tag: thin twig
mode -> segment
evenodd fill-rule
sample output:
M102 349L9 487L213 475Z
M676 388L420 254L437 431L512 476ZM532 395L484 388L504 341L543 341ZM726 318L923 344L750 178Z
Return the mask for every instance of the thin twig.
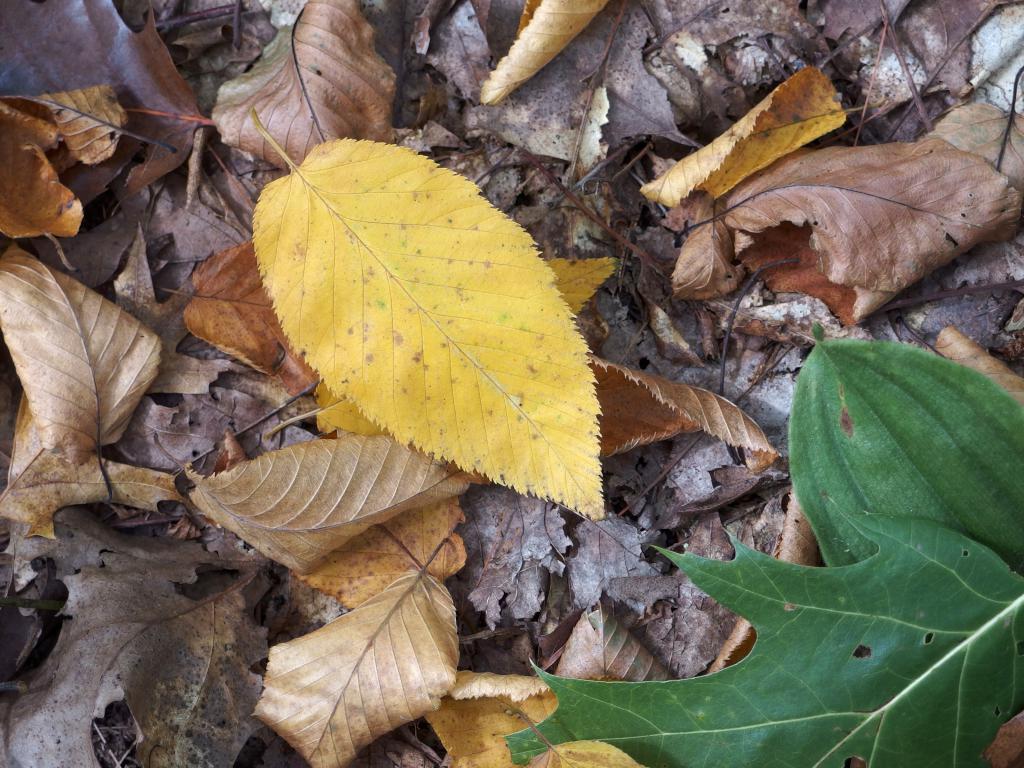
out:
M880 7L884 24L889 27L891 34L890 44L899 62L915 105L919 112L922 121L927 131L933 131L932 122L928 114L903 52L896 29L891 23L886 5L884 0L879 0Z
M1015 120L1019 86L1024 72L1024 66L1022 66L1015 75L1006 127L1005 127L1001 141L1000 149L995 167L1000 172L1002 164L1012 131Z
M159 21L155 25L157 29L163 32L191 23L231 16L236 10L236 2L225 5L219 6L184 14Z
M1024 280L1019 280L1008 282L966 287L936 292L917 297L893 301L870 313L875 314L901 308L917 306L925 303L968 295L992 292L1002 292L1024 288Z
M143 135L112 123L90 113L78 109L72 106L39 96L30 98L32 101L56 108L66 110L88 119L98 124L109 128L115 132L143 142L156 145L174 154L178 151L176 147L166 142Z

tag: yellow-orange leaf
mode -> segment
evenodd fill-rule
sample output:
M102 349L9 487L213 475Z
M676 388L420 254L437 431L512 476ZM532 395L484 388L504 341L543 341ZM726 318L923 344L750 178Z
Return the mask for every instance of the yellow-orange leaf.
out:
M728 130L711 143L683 159L664 174L643 186L641 192L650 199L671 207L695 190L705 190L715 197L722 195L748 176L802 146L843 124L846 118L837 93L828 77L815 67L808 67L799 71L780 85Z
M518 37L512 47L481 87L481 103L486 104L497 104L534 75L548 63L579 34L604 7L609 0L539 0L527 4L523 14Z
M547 263L555 273L557 286L572 311L578 313L606 279L616 270L617 260L609 257L573 260L561 258L548 259Z
M365 417L354 402L337 396L321 383L316 389L316 400L320 409L317 413L317 426L321 433L327 433L335 430L369 436L387 434L373 422Z
M35 100L50 109L56 122L62 141L66 148L68 164L78 162L94 165L109 158L116 149L119 137L118 128L123 127L127 120L127 114L118 102L114 89L109 85L99 85L71 91L44 94Z
M529 768L643 768L635 761L624 752L609 744L596 741L578 741L558 744L532 759L529 764Z
M1005 390L1016 400L1024 406L1024 378L1019 376L1003 362L991 356L987 350L953 326L947 326L940 333L935 344L935 350L947 358L983 374Z
M546 265L525 230L491 206L472 183L408 149L362 141L341 140L319 145L290 175L265 186L254 216L254 241L259 266L285 333L336 395L353 400L365 415L400 440L527 493L547 497L595 518L603 514L597 440L597 405L583 341Z

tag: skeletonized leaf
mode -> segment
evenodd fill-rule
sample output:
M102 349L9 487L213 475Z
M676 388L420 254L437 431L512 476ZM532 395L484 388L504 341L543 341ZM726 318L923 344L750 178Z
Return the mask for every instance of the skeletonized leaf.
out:
M70 237L77 234L83 215L81 203L70 189L62 185L44 151L57 145L58 133L46 109L20 100L19 109L0 101L0 168L4 169L0 177L0 232L12 238L32 237L47 234L62 237Z
M62 273L53 271L13 246L0 260L0 323L40 434L43 447L63 451L69 459L78 464L101 445L115 442L122 434L141 397L157 374L161 341L126 311Z
M49 108L57 125L61 140L67 149L69 164L76 162L94 165L109 158L116 149L119 137L118 128L124 126L128 115L118 102L113 88L108 85L98 85L66 92L48 93L34 99Z
M953 109L936 124L931 136L945 140L959 149L980 155L996 167L1002 151L1002 161L997 169L1009 178L1015 188L1024 192L1024 117L1018 114L1014 116L1004 150L1003 146L1008 117L1002 110L990 104L978 102L966 104Z
M665 173L643 186L640 191L650 199L671 207L695 190L705 190L715 198L723 195L748 176L815 139L844 124L846 119L838 94L827 76L815 67L806 67L787 79L730 128L711 143L681 160Z
M481 104L497 104L528 80L548 63L579 34L604 7L609 0L537 0L527 4L523 12L518 37L512 47L481 87Z
M557 287L572 311L577 314L590 299L601 285L617 268L617 260L609 257L591 259L580 259L576 260L560 258L548 259L547 263L555 273Z
M771 465L778 456L759 426L737 406L728 400L707 390L613 364L594 357L591 364L598 380L598 396L601 403L602 454L611 455L687 432L703 431L722 440L732 446L745 449L747 463L752 471L759 472Z
M1006 364L990 355L984 348L952 326L947 326L940 333L935 344L935 349L946 358L972 369L987 377L1008 392L1016 400L1024 406L1024 379L1016 374Z
M313 572L298 576L309 585L335 598L347 607L356 607L373 597L402 575L419 570L426 564L428 573L441 582L453 575L464 565L466 557L465 544L453 529L465 519L457 499L451 499L421 509L408 511L384 523L372 527L335 550Z
M525 230L492 207L470 182L408 149L343 139L318 146L290 175L265 186L255 212L254 241L260 269L285 333L322 376L330 391L356 402L363 413L398 439L526 492L548 497L590 516L603 515L596 431L597 402L586 360L586 347L548 269Z
M516 713L521 713L534 722L539 722L554 711L558 701L545 683L536 677L460 671L455 684L436 711L427 714L426 718L452 758L452 768L512 768L513 762L503 736L522 729L525 721Z
M249 116L252 108L263 117L270 132L292 158L303 159L315 145L325 140L346 137L387 141L391 140L391 114L396 75L374 49L374 31L362 15L358 0L314 0L308 3L294 28L282 28L250 71L221 85L212 115L224 142L285 168L285 162L256 130Z
M412 573L399 578L381 593L315 632L271 648L264 691L254 714L291 744L315 768L332 768L348 764L359 750L379 736L438 708L441 698L454 683L458 653L454 606L447 590L428 574Z
M313 440L266 453L210 477L203 477L189 469L186 474L196 485L191 497L199 509L214 522L229 529L269 557L299 572L308 572L322 562L329 553L373 525L386 521L400 512L459 495L466 487L461 474L387 437L344 435L335 440Z
M365 417L354 402L337 396L328 389L324 384L317 386L316 395L317 403L320 409L317 414L317 427L323 433L339 430L351 433L369 436L386 434L381 428Z
M671 677L667 668L662 664L602 605L593 611L587 612L580 617L567 642L560 658L556 673L562 676L581 679L638 681L649 680L665 680Z
M530 768L643 768L621 749L599 741L577 741L560 744L533 758L529 764Z

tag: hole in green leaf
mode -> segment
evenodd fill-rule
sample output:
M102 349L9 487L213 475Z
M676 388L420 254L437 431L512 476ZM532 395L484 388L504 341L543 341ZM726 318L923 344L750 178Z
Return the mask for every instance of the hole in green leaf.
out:
M1018 655L1024 656L1024 640L1022 640L1017 642L1016 647Z
M1001 714L1001 708L997 705L994 709L994 715L998 718Z
M856 648L853 652L853 656L856 658L869 658L872 652L870 647L860 644Z
M929 632L924 635L923 642L926 645L931 644L934 638L934 633Z
M962 551L962 556L965 557L969 556L970 553L969 550L965 549L963 550Z

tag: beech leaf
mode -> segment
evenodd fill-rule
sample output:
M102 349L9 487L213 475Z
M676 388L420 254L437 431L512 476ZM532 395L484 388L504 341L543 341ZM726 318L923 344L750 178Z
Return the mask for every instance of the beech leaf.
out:
M344 435L334 440L323 439L306 442L263 454L210 477L202 477L189 468L186 475L197 485L190 496L198 508L215 523L231 530L268 557L300 572L310 572L331 552L370 527L407 510L459 495L467 486L461 474L387 437Z
M953 109L938 122L930 135L948 142L959 149L981 155L994 167L1009 178L1012 185L1020 191L1024 191L1024 116L1015 113L1004 144L1004 139L1008 126L1008 117L1002 110L990 104L978 102L963 105Z
M646 197L671 208L695 190L703 190L718 198L748 176L824 134L843 125L846 119L838 94L827 76L815 67L805 67L787 79L731 127L712 142L684 158L660 176L644 185L640 190Z
M374 49L374 30L363 16L358 0L313 0L306 5L294 28L282 28L264 51L262 57L248 72L221 85L212 115L224 142L285 168L285 161L253 126L249 116L252 109L265 116L267 130L292 158L301 160L321 141L345 137L389 141L392 135L391 115L396 75Z
M261 273L285 333L335 394L354 401L365 415L398 439L527 493L548 497L593 518L603 515L597 433L597 404L583 340L547 266L539 257L528 233L489 204L471 182L404 148L343 139L318 146L291 174L264 187L254 215L254 242Z
M454 606L447 590L428 574L410 573L399 578L382 592L355 609L310 634L271 648L264 690L254 714L291 744L314 768L345 766L360 750L381 735L434 710L455 681L458 652Z

